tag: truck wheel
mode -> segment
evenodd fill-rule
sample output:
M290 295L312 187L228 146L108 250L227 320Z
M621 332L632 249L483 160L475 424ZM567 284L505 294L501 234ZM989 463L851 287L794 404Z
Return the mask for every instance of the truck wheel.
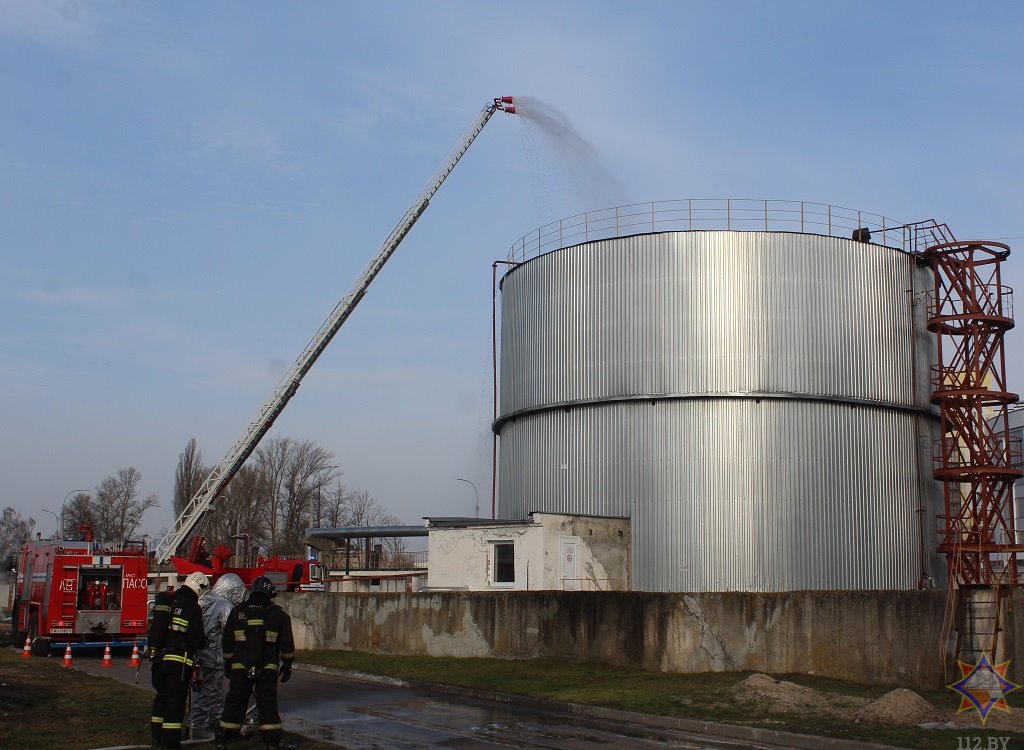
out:
M50 647L51 643L50 638L43 636L36 636L31 642L31 650L32 656L48 656L50 652Z

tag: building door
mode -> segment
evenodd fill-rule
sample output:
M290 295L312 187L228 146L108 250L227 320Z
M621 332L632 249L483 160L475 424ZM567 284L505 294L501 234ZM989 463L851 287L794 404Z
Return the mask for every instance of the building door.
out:
M577 590L579 587L577 564L577 540L573 538L562 538L560 542L561 572L562 590Z

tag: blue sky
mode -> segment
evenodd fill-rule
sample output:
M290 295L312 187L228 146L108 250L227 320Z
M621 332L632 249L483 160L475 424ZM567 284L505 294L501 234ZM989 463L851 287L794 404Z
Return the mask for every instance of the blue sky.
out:
M552 145L519 118L498 117L487 128L312 372L271 434L315 441L334 453L350 486L364 488L408 523L427 515L472 514L472 479L489 504L491 391L491 266L521 235L562 216L628 202L694 197L778 198L834 203L909 221L937 217L962 238L1023 238L1024 9L1018 3L876 2L625 2L155 3L0 0L0 391L0 501L49 526L65 495L133 464L161 503L143 525L154 534L169 523L176 456L194 435L209 464L219 459L483 106L494 95L528 95L558 108L594 149L586 163ZM1016 331L1009 338L1010 387L1024 390L1024 361ZM1013 255L1006 268L1007 283L1022 287L1024 255Z

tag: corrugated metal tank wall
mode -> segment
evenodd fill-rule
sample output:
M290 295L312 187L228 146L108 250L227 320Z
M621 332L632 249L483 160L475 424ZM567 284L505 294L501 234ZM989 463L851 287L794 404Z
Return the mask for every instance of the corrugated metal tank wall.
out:
M934 551L941 486L931 479L931 447L937 422L927 400L934 341L924 327L922 298L930 279L908 254L892 248L817 235L764 232L697 231L649 234L585 243L539 256L508 271L502 282L501 356L499 503L501 518L522 518L532 511L631 516L635 590L690 591L915 588L925 574L942 584L944 565Z

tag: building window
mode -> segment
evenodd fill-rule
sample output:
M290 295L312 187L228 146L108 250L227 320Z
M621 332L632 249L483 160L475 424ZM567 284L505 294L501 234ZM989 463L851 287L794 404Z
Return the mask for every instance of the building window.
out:
M515 583L514 541L502 541L500 542L492 542L492 585L511 585Z

